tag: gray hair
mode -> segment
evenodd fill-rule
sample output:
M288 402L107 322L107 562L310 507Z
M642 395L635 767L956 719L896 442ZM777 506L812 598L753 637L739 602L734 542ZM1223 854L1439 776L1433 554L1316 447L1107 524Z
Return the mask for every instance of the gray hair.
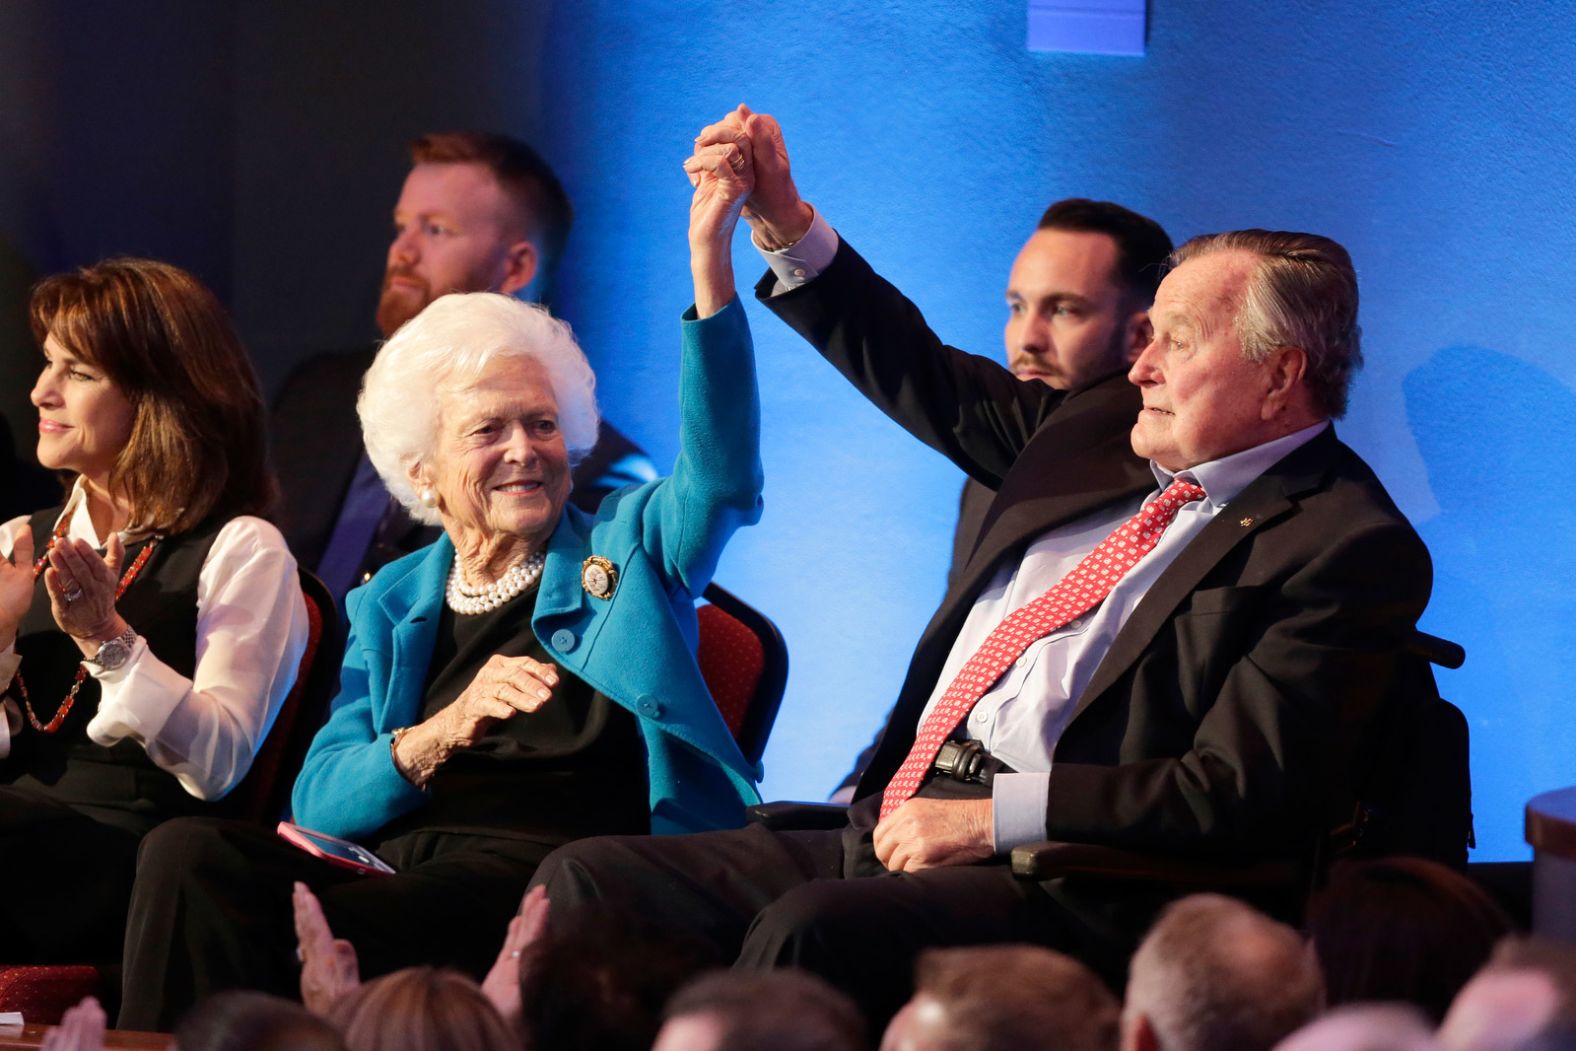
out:
M512 356L535 359L545 370L559 411L558 422L572 466L595 446L600 421L595 398L595 377L569 326L542 308L499 293L452 293L438 298L402 327L382 346L365 377L357 405L367 455L391 494L420 522L439 524L436 510L422 506L409 476L410 469L426 460L433 452L443 398L464 391L495 358Z
M1334 240L1313 234L1249 229L1194 237L1173 252L1168 265L1173 268L1190 259L1223 251L1238 250L1254 253L1260 260L1250 278L1235 321L1246 359L1258 363L1279 347L1300 347L1308 357L1305 379L1318 409L1333 419L1345 414L1352 377L1362 366L1357 279L1349 253Z
M938 1028L928 1033L933 1046L948 1051L1004 1051L1045 1046L1052 1037L1060 1051L1115 1051L1119 1043L1119 1004L1104 983L1089 967L1062 953L1032 945L993 945L928 950L919 957L915 973L915 999L928 998L943 1009Z
M1162 1051L1209 1051L1228 1047L1240 1051L1265 1051L1312 1019L1323 1007L1323 982L1316 958L1295 932L1234 898L1199 893L1170 905L1141 944L1131 963L1124 1019L1130 1026L1138 1013L1148 1017Z

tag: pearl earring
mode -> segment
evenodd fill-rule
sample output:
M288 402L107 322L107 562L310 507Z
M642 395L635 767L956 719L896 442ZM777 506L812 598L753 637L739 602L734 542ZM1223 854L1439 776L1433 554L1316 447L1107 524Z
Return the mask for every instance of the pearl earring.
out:
M438 502L437 495L434 490L430 488L426 488L421 491L419 495L419 500L422 505L428 508L436 508Z

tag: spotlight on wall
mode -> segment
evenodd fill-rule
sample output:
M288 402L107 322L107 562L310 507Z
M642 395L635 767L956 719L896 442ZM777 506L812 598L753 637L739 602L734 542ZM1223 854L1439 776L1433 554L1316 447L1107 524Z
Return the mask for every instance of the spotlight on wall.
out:
M1028 50L1117 55L1140 56L1145 55L1145 39L1147 0L1028 0Z

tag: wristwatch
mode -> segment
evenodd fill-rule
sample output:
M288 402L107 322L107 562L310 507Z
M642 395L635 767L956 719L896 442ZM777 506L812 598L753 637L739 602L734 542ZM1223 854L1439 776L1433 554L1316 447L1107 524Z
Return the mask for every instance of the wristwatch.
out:
M129 659L138 636L135 630L129 627L123 632L102 643L93 657L85 658L84 662L101 671L113 671L124 665Z

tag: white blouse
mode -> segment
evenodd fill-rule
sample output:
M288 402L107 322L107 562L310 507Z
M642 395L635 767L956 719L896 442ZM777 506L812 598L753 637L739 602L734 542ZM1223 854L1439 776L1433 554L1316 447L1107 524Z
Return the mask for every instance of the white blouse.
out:
M174 775L191 795L208 801L224 796L245 774L293 684L308 639L309 621L294 561L279 530L262 519L242 515L227 522L217 534L200 571L197 589L197 632L194 676L188 680L160 660L139 636L128 662L111 672L85 665L101 686L101 701L86 730L90 740L107 747L129 737L143 746L153 763ZM67 535L101 547L84 500L75 491L67 508ZM17 536L28 528L26 516L0 526L0 555L9 558ZM9 684L22 661L13 644L0 652L0 684ZM6 718L0 718L0 760L10 753L10 734Z

